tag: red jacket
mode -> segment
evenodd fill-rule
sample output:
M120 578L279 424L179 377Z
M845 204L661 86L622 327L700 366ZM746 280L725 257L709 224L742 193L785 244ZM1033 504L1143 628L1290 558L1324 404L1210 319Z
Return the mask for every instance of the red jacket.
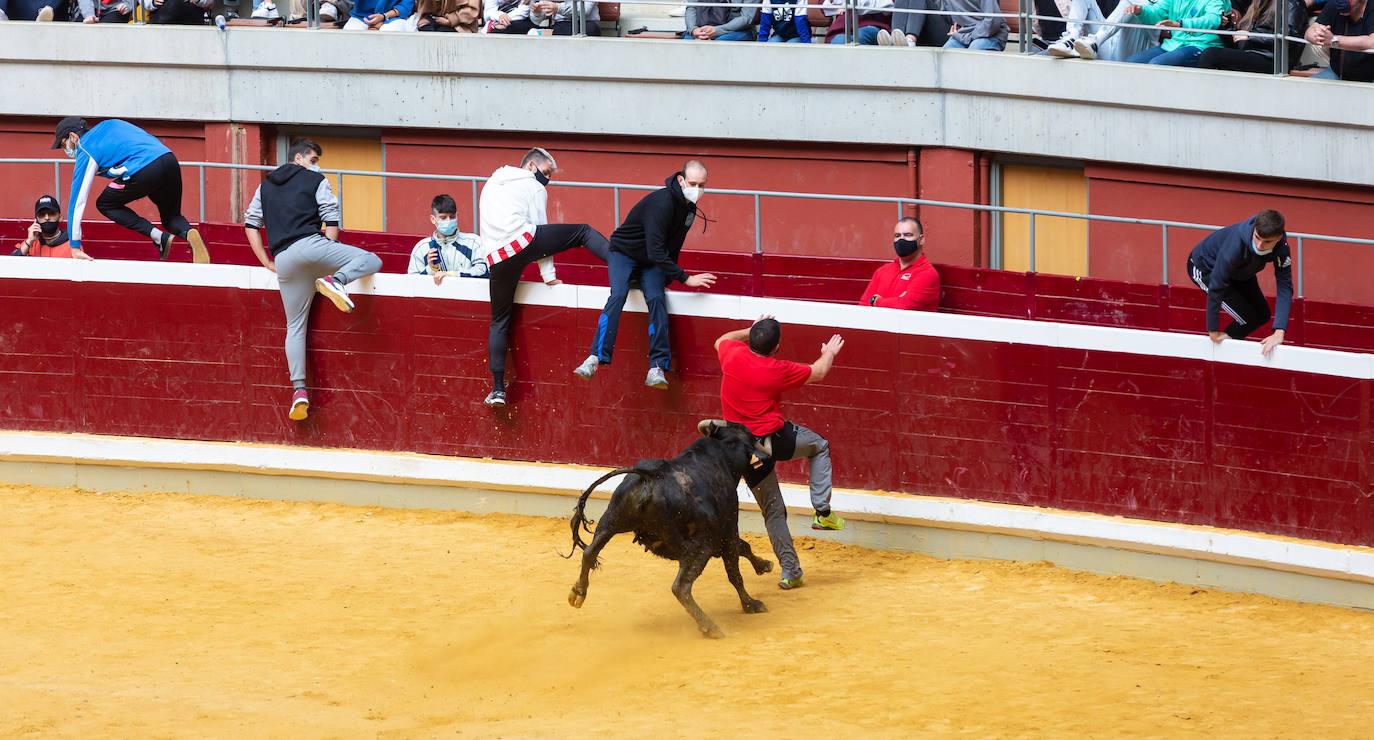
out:
M940 290L938 273L923 254L906 269L902 269L898 259L879 267L865 290L861 301L862 305L912 310L937 311ZM880 296L875 303L869 304L874 295Z

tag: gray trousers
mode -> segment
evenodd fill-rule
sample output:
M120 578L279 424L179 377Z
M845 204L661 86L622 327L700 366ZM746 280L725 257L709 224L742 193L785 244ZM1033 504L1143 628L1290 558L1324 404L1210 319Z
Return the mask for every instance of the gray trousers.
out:
M291 382L304 381L306 377L306 333L311 304L316 291L314 281L318 278L332 275L335 279L344 284L379 271L383 265L379 257L362 249L332 241L319 234L300 238L275 257L275 266L287 322L285 348Z
M786 508L775 472L771 473L751 490L761 510L765 525L772 547L780 565L783 578L799 578L803 573L793 542L788 524ZM817 511L829 509L831 496L831 465L828 441L816 433L804 427L794 424L796 431L796 448L792 459L808 458L810 494L813 506Z

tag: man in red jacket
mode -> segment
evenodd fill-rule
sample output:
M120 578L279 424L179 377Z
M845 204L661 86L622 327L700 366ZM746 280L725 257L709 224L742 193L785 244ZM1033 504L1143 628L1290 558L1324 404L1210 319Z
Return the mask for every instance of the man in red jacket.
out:
M866 288L861 301L862 305L910 310L937 311L940 290L938 273L924 255L925 234L920 222L916 218L906 217L899 220L894 229L894 247L898 259L879 268Z

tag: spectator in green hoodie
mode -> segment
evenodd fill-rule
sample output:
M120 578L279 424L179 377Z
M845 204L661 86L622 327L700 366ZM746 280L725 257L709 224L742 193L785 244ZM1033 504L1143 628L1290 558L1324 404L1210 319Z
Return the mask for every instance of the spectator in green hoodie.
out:
M1198 58L1205 49L1223 46L1218 34L1197 32L1221 27L1223 15L1232 8L1227 0L1160 0L1146 5L1131 5L1125 9L1125 15L1136 15L1139 23L1156 25L1171 32L1171 38L1127 58L1124 62L1177 66L1197 66Z

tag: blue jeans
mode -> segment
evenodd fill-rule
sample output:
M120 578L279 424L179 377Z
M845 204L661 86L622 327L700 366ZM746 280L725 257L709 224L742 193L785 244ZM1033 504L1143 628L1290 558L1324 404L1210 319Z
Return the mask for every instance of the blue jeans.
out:
M875 26L867 26L857 29L858 43L862 45L876 45L879 28ZM831 39L830 44L842 44L848 42L848 37L844 34L840 34Z
M719 41L751 41L755 39L755 34L745 31L733 31L721 34L710 40ZM688 32L682 37L686 40L698 40Z
M1005 49L1005 42L999 39L987 38L976 38L971 40L970 45L966 47L954 37L950 37L943 48L958 49L962 49L966 48L976 50L1001 51Z
M1193 46L1183 46L1166 53L1161 46L1153 46L1131 56L1125 59L1125 63L1145 63L1157 65L1192 67L1197 66L1197 61L1202 52L1201 48Z
M1311 76L1314 79L1319 79L1338 80L1339 76L1335 73L1328 67Z
M650 365L667 371L670 367L670 349L668 335L668 314L666 309L665 276L657 266L644 266L625 254L612 249L608 255L610 294L600 317L590 353L597 356L601 364L611 363L621 313L629 291L629 283L636 274L648 308L650 347Z
M782 37L775 34L768 37L767 42L804 43L804 42L800 37L796 37L785 39Z

